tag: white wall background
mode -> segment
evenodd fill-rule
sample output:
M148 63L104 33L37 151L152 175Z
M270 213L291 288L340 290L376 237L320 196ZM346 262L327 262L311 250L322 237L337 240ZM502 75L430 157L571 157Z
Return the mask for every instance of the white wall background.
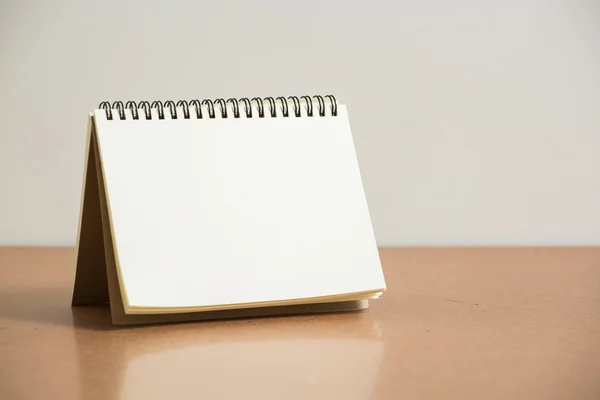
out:
M408 245L600 244L600 3L596 0L516 0L494 1L467 0L275 1L34 1L0 0L0 244L75 244L79 207L87 114L102 100L175 99L333 93L348 107L378 243Z

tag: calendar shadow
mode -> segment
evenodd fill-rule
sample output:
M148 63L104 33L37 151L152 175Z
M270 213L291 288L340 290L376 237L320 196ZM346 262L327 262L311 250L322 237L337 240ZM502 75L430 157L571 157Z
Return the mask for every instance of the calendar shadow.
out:
M112 324L109 304L103 305L79 307L71 307L72 287L38 287L12 291L8 286L2 286L0 290L0 321L7 325L26 324L36 325L40 324L65 326L76 329L99 330L114 330L120 328Z

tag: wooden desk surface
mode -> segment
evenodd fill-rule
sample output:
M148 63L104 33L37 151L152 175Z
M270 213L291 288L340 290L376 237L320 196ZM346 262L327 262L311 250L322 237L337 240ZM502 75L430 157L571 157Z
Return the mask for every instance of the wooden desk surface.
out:
M364 313L263 318L114 329L109 322L108 307L70 308L70 300L74 270L74 250L69 248L0 248L0 399L278 399L600 399L600 248L420 249L381 249L381 255L389 290Z

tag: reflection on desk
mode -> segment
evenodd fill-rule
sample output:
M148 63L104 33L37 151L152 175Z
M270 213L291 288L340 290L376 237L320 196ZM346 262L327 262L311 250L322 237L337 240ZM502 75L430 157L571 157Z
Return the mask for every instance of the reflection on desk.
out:
M317 316L300 316L213 322L131 328L112 329L93 335L76 335L74 342L79 365L80 396L100 390L107 399L163 399L232 398L289 399L322 398L368 399L374 389L384 350L381 333L368 314L350 313L329 316L328 323L337 328L314 329ZM90 322L89 313L85 314L79 309L73 309L75 325L84 326ZM104 336L118 332L118 338L107 340ZM99 316L104 310L96 308Z

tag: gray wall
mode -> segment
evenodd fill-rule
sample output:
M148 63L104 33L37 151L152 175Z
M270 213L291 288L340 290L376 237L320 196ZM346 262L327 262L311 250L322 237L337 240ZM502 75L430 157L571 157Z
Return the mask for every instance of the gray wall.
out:
M178 99L287 94L336 94L349 108L358 155L379 244L600 244L600 4L597 0L421 1L129 1L0 1L0 244L74 244L80 197L87 113L103 100Z

